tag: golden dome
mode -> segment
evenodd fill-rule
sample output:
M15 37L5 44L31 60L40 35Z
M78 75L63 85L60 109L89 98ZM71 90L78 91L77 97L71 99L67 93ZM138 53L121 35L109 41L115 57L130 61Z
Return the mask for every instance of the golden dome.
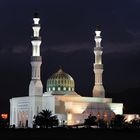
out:
M47 91L74 91L75 85L74 80L70 75L66 73L61 69L60 69L55 73L51 75L53 76L49 76L51 77L47 80Z

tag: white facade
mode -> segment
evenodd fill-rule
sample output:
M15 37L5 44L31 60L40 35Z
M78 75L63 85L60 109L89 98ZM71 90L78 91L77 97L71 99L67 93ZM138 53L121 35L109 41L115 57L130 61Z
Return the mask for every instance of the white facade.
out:
M49 109L52 113L57 115L59 120L60 124L65 121L69 125L77 124L79 123L83 123L86 118L91 114L97 116L98 118L102 118L110 120L114 114L123 114L123 103L112 103L112 98L104 98L105 94L103 85L102 84L102 78L103 66L101 60L102 48L100 45L101 39L100 35L100 31L96 30L96 35L95 39L96 43L96 46L94 50L95 56L94 73L95 71L95 85L93 91L93 97L82 97L75 92L74 89L75 87L73 78L61 69L50 77L47 82L47 92L43 93L43 88L42 83L40 77L40 67L42 62L40 54L40 47L41 41L39 35L40 26L39 23L39 19L36 15L33 20L34 20L33 28L34 36L32 41L33 51L31 58L32 74L31 81L29 87L29 96L25 97L18 97L10 99L10 125L14 125L17 127L33 127L33 122L35 114L36 115L43 110Z
M86 97L67 95L49 95L47 96L37 97L39 96L12 98L10 101L10 107L11 105L10 112L10 123L11 125L15 124L16 127L33 127L33 121L34 115L36 115L44 109L48 109L52 111L52 113L57 115L59 119L60 122L65 121L69 125L80 123L83 123L85 119L86 118L91 114L104 119L106 114L107 120L110 120L114 114L123 114L123 104L119 103L112 103L112 99L110 98L104 98L90 97Z

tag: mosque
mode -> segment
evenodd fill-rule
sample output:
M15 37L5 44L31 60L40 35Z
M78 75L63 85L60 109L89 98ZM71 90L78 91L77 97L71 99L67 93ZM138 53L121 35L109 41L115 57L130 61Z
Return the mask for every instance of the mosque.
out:
M123 114L123 103L112 103L112 98L105 98L105 90L103 86L102 77L103 69L102 58L103 48L101 45L101 41L102 39L100 35L101 33L99 26L98 25L95 31L95 42L96 44L94 48L95 59L95 63L93 65L93 69L95 76L95 82L92 93L93 93L93 97L85 97L81 96L75 92L75 83L74 79L70 75L66 73L60 68L57 72L50 76L50 77L47 81L46 90L43 94L43 86L40 78L41 70L42 58L40 52L41 38L39 34L41 27L39 21L41 20L36 12L33 19L33 36L31 41L32 45L32 50L31 63L32 71L31 80L29 86L29 96L21 97L17 97L10 99L10 125L14 125L18 128L25 127L33 127L33 122L34 116L43 110L49 110L58 117L60 126L64 121L67 125L71 125L83 123L86 118L91 114L98 118L102 118L106 120L110 120L115 114Z

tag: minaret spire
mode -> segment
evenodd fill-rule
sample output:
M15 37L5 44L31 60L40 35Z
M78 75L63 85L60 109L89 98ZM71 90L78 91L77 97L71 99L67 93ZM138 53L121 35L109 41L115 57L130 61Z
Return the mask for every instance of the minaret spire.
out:
M102 77L103 69L102 58L103 48L101 46L101 41L102 39L100 35L101 34L100 27L99 25L96 26L95 35L96 33L95 37L96 47L94 48L95 60L94 66L95 80L95 84L93 90L93 97L100 97L104 98L105 96L105 92L102 81Z
M40 28L41 28L39 23L40 19L37 12L35 13L34 14L33 20L34 22L32 27L33 31L33 35L31 43L32 43L32 54L31 58L32 74L31 79L29 87L29 96L42 96L43 92L43 88L42 83L40 77L40 69L42 62L42 57L40 56L40 52L41 38L39 34Z

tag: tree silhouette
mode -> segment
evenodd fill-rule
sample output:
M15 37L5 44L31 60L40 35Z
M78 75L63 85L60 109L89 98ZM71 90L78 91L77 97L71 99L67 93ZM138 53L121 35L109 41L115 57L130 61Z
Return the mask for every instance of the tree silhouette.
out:
M104 119L100 119L96 122L98 123L98 127L101 128L107 128L107 121L104 120Z
M0 128L8 128L9 126L9 118L4 118L0 117Z
M140 119L138 118L133 118L135 119L131 120L131 122L130 122L132 127L135 128L140 128Z
M91 113L86 120L85 118L84 125L91 127L90 126L98 125L97 124L97 120L96 122L97 118L96 116L92 116Z
M39 126L41 128L46 128L56 126L58 125L58 120L56 115L52 115L52 112L51 111L46 109L47 110L42 110L42 112L40 112L37 114L38 115L34 117L34 121L33 122L34 126Z
M125 119L126 121L125 116L121 115L115 115L114 119L113 117L112 120L110 122L110 126L113 128L124 128L125 126L125 122L126 124Z
M39 115L34 116L33 126L35 127L39 126L41 129L44 125L44 122L43 117L38 114Z

